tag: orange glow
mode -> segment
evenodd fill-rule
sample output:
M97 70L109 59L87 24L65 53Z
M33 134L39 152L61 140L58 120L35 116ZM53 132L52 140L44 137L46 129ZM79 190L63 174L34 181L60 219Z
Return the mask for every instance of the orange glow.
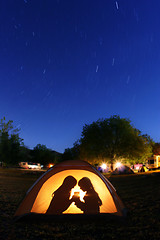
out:
M86 193L87 192L82 191L78 185L76 185L71 191L70 200L77 191L78 195L79 196L81 201L84 202L84 199L83 199Z
M77 184L71 191L70 195L70 199L71 199L75 192L79 192L82 201L84 202L84 197L86 193L86 192L82 191L78 185L79 180L80 180L84 177L88 177L93 185L95 190L99 196L102 202L102 204L100 207L100 213L115 213L118 211L117 210L112 197L108 189L105 184L100 177L93 173L89 171L85 170L65 170L60 172L59 172L49 178L42 186L38 194L32 207L31 212L40 213L46 213L52 199L54 193L62 184L64 180L67 176L72 176L77 180ZM75 205L73 201L72 203L68 208L68 209L63 212L63 214L68 213L84 213Z
M53 167L53 164L49 164L49 168Z

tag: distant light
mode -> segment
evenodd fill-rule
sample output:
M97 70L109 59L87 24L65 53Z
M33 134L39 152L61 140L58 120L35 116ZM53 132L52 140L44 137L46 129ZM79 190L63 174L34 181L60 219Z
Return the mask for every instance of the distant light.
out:
M107 167L107 166L104 162L101 166L102 169L106 169Z
M49 168L53 167L53 164L49 164Z
M116 164L116 168L118 168L122 166L122 163L121 162L117 162Z

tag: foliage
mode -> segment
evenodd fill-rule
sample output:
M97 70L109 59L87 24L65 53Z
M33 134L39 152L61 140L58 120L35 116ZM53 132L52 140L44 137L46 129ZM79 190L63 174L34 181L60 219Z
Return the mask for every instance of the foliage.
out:
M80 151L79 146L78 140L77 142L75 142L73 147L71 148L69 148L65 149L64 154L63 152L62 159L63 161L68 160L74 160L79 159L80 152L78 151Z
M5 117L1 119L0 124L0 157L1 161L7 164L15 164L19 162L20 158L20 147L22 143L22 139L19 136L19 129L13 127L13 121L9 120L7 123Z
M12 129L14 134L15 133L18 132L18 129L14 129L13 125L13 121L11 120L10 119L7 123L5 122L6 120L4 116L0 121L0 134L7 133L11 131Z
M44 165L46 165L50 163L54 163L58 162L61 156L60 155L60 154L48 148L44 145L40 144L37 144L34 148L31 154L32 154L32 161L35 162L40 163Z
M155 143L153 146L153 154L156 155L160 155L160 143Z
M152 141L148 135L142 135L140 131L131 125L131 121L125 118L121 118L118 116L113 116L107 119L101 119L97 121L83 127L82 136L79 142L80 156L81 158L91 162L98 162L106 159L110 159L111 164L116 160L120 160L120 159L124 160L126 159L130 161L141 161L146 158L152 154L152 149L151 145Z
M66 149L65 150L63 154L62 157L63 160L73 160L74 158L73 152L73 148L68 148Z
M20 147L20 160L24 162L29 162L27 161L31 162L32 160L32 152L31 154L32 150L31 150L25 146L23 145L21 146Z

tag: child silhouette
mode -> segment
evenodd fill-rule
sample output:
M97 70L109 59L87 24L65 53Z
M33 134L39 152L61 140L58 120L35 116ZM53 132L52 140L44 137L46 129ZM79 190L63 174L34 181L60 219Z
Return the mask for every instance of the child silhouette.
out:
M46 212L46 214L50 215L53 214L62 214L71 204L74 200L74 198L70 199L70 193L72 188L77 184L77 180L72 176L67 176L64 180L61 186L53 193L52 194L53 197L48 208Z
M102 204L102 202L97 193L94 189L94 188L89 178L85 177L78 182L79 187L84 191L86 191L86 194L83 199L84 199L84 202L80 201L81 200L77 197L78 198L74 199L76 206L82 210L84 214L96 214L100 212L100 207Z

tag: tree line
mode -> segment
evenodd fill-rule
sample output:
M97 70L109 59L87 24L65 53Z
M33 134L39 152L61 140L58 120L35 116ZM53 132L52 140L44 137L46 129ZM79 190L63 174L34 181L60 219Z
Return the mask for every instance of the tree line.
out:
M85 124L82 131L80 139L79 139L74 143L72 148L68 148L61 154L53 150L48 148L44 145L38 144L32 149L27 148L23 143L23 139L19 137L20 129L15 128L11 119L7 123L5 117L0 120L0 161L7 165L15 165L22 161L38 162L44 165L51 163L57 163L64 160L72 160L81 159L89 162L92 164L99 164L102 162L106 161L112 165L113 167L113 163L118 160L131 163L132 164L140 162L144 162L146 159L154 154L160 154L160 143L156 143L152 140L150 136L146 134L142 134L140 130L137 129L132 125L130 120L126 118L119 118L121 117L116 115L109 118L100 119L90 124Z
M53 150L48 148L44 145L40 144L38 144L32 149L30 149L24 145L23 140L23 139L19 137L19 135L20 129L14 127L12 119L7 122L6 121L5 117L0 120L0 162L5 166L11 166L18 165L19 162L33 162L40 163L45 166L50 163L56 163L60 161L61 161L61 154Z

